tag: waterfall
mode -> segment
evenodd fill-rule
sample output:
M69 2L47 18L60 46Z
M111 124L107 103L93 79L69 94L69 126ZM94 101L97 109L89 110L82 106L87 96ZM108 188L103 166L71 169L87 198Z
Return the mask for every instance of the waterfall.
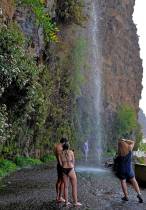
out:
M97 1L95 0L93 0L91 4L90 14L89 27L88 32L90 37L89 40L88 44L90 52L90 61L92 80L90 81L92 86L92 93L93 103L94 115L93 115L95 119L94 118L95 134L95 139L93 143L93 156L92 158L98 159L99 164L101 160L102 146L102 134L101 117L102 107L101 88L101 59L99 43L98 38L99 34L98 25L98 8Z
M85 24L85 27L82 27L79 33L79 41L76 41L77 45L76 49L77 55L74 60L80 68L79 68L81 73L85 78L85 83L81 87L81 95L78 96L76 101L77 103L77 108L76 112L77 114L76 121L75 126L76 124L76 132L78 132L78 137L83 145L88 139L89 148L88 159L92 160L97 163L100 163L102 150L102 125L101 116L102 110L101 89L102 91L101 84L101 60L100 47L100 43L98 39L99 35L99 31L98 24L99 26L98 7L98 0L85 0L85 13L88 18ZM82 42L85 43L85 47L84 52L86 54L79 53L82 48Z

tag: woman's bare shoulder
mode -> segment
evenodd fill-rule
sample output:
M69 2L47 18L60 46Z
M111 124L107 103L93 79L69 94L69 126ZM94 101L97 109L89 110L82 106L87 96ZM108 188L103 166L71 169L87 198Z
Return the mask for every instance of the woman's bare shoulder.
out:
M71 154L74 154L73 150L69 150L70 155Z

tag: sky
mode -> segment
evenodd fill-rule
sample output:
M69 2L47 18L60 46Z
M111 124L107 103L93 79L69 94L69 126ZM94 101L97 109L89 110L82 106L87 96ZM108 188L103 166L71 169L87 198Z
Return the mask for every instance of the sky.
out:
M140 107L146 115L146 0L136 0L135 6L134 10L133 19L137 27L137 32L139 36L140 54L141 59L142 57L143 63L143 82L142 80L143 87L142 94L140 102Z

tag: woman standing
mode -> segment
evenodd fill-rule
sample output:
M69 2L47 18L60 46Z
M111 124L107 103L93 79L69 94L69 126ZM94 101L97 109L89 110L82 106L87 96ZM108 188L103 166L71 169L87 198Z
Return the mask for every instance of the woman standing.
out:
M117 174L121 182L121 186L124 194L124 196L121 200L128 201L128 196L127 185L126 180L129 180L131 183L133 187L137 193L137 197L140 203L144 202L143 201L139 187L137 182L135 178L135 175L133 170L131 161L132 157L132 152L134 145L134 141L124 139L120 139L118 143L118 149L117 166Z
M63 149L62 153L60 153L59 157L59 161L62 167L63 177L64 184L65 190L65 194L64 192L65 197L65 201L67 206L70 205L70 202L68 202L68 181L72 182L71 183L72 189L72 195L74 203L74 206L81 206L82 204L77 201L77 179L76 174L74 168L74 164L75 160L74 159L74 155L73 151L69 149L69 143L67 142L63 144Z

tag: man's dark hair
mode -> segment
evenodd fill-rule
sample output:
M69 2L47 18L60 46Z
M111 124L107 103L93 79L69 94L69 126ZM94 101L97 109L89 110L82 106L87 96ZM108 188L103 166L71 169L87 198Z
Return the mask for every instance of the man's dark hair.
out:
M60 140L61 145L62 144L67 142L69 141L65 138L63 136Z
M68 142L65 142L63 145L63 150L68 150L70 146Z

